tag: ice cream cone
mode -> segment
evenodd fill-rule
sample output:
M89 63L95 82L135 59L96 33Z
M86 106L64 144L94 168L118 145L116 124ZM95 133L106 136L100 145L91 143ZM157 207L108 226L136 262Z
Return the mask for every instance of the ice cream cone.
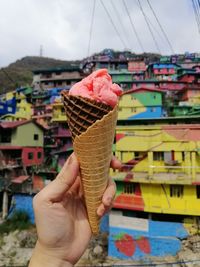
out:
M103 194L107 186L109 174L110 163L112 156L112 146L114 138L115 129L117 118L117 105L114 109L108 105L92 100L86 99L81 97L71 96L64 92L62 95L67 117L67 121L72 134L74 151L79 161L85 200L88 216L91 228L93 234L98 234L99 230L100 219L97 214L97 209L101 202Z

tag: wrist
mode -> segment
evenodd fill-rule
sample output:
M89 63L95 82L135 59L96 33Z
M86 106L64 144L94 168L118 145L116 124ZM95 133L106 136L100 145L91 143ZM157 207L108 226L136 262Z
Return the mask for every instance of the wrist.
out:
M73 267L73 264L61 258L59 258L59 253L55 255L55 250L53 253L52 250L47 248L43 248L39 243L37 240L37 242L31 258L29 265L29 267L45 267L43 266L50 267Z

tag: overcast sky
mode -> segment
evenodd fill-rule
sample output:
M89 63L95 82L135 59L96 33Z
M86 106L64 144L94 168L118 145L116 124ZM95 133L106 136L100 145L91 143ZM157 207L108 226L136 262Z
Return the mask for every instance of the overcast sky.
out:
M77 59L82 59L88 56L89 39L91 26L93 5L95 0L0 0L0 67L3 67L25 56L39 56L41 44L43 48L43 56L66 60ZM127 48L133 52L141 53L142 49L131 26L130 20L122 0L96 0L96 2L89 54L102 51L105 48L111 48L122 51ZM192 0L149 0L176 53L193 52L200 52L200 38L192 6ZM158 47L162 54L171 54L170 48L160 29L158 24L148 4L147 0L139 0L143 8L157 44L157 47L151 35L142 13L139 7L138 0L124 0L128 8L131 19L145 52L158 52ZM110 16L106 13L105 8L106 8Z

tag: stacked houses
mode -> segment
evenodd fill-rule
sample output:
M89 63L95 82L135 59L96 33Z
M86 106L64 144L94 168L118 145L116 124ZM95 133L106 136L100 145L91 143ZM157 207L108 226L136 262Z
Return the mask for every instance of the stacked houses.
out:
M19 88L0 97L0 209L1 215L4 219L10 211L22 208L31 213L31 197L44 187L49 181L53 180L72 151L72 143L60 94L61 90L68 89L75 83L95 70L101 68L107 68L114 82L122 87L124 92L120 100L114 150L114 154L122 161L123 167L118 171L111 171L111 175L117 184L117 193L113 208L108 218L109 223L104 223L102 229L109 232L108 252L110 256L126 259L138 259L155 256L175 255L181 248L181 240L199 231L200 200L200 54L193 54L177 55L162 57L154 62L138 56L131 57L121 53L115 58L111 50L105 50L99 55L88 58L79 65L73 65L62 68L39 70L33 71L33 83L31 87L25 88Z

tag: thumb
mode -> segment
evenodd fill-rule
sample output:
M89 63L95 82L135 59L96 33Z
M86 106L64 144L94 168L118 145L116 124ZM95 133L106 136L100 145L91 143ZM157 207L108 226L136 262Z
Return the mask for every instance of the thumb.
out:
M57 201L55 200L60 200L63 196L70 188L74 183L78 175L79 171L79 164L77 159L74 153L68 158L68 159L64 165L60 172L54 180L43 189L40 193L42 193L44 198L48 200L52 200Z

